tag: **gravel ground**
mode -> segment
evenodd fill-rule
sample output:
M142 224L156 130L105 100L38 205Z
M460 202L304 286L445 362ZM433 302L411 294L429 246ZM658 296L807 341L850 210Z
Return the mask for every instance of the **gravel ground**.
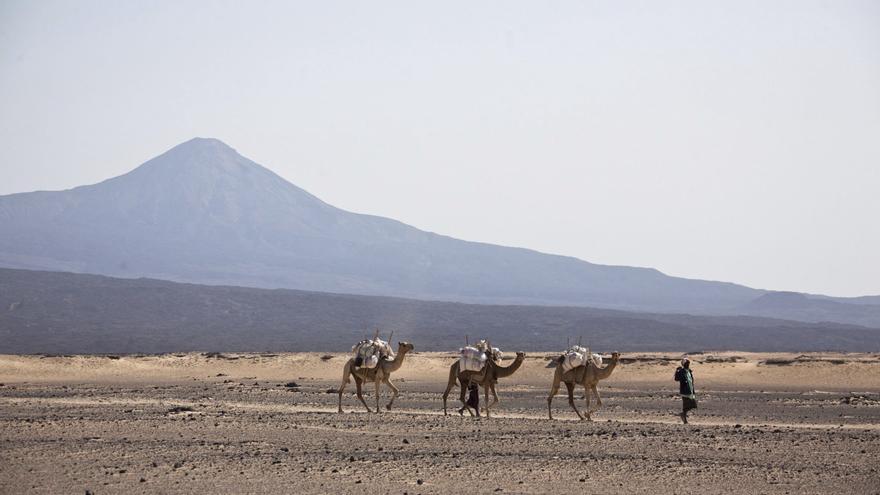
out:
M336 395L326 392L338 382L312 378L296 382L255 378L217 375L145 382L117 377L112 383L83 383L67 380L7 383L0 387L0 490L4 493L360 493L565 493L576 492L751 493L817 493L821 492L880 493L880 396L875 390L861 393L809 390L740 390L709 387L700 391L700 408L689 425L678 424L675 414L680 405L672 389L634 386L631 382L602 388L605 407L589 422L576 421L562 394L554 402L555 421L546 420L546 386L501 384L502 403L491 419L442 415L442 381L397 382L403 392L393 413L367 414L350 392L344 397L345 414L335 413Z

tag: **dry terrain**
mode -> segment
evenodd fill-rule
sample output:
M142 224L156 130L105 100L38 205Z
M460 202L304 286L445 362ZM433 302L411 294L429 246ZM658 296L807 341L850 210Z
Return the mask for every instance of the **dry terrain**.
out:
M680 406L672 376L679 354L627 354L612 376L600 386L605 405L592 422L578 422L562 394L553 402L555 421L547 420L546 396L554 370L547 368L549 353L530 353L521 369L499 385L502 402L491 420L442 415L441 395L453 353L413 353L394 377L402 392L392 413L367 414L348 388L343 403L345 414L336 414L336 394L327 391L338 386L345 357L340 354L191 354L134 356L0 356L0 493L165 493L169 492L232 493L573 493L731 493L880 493L880 354L760 354L727 352L692 355L700 406L690 425L679 425L675 414ZM374 404L372 385L366 392L368 403Z

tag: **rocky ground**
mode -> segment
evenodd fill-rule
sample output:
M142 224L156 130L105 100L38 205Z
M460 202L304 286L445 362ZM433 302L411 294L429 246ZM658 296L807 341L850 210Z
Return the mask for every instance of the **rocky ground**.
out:
M499 385L502 402L492 419L443 415L441 396L451 355L414 355L395 380L402 391L393 413L367 414L349 391L344 395L345 414L335 413L337 396L327 392L338 385L342 355L213 355L77 357L0 356L0 493L144 493L193 492L234 493L449 493L455 491L474 493L646 492L679 493L813 493L844 490L853 493L880 493L880 355L819 356L723 355L694 357L700 407L689 426L680 424L674 414L679 406L671 376L675 356L630 356L601 387L605 407L589 422L577 421L562 394L553 402L555 421L546 420L546 395L552 375L544 355L533 355L520 371ZM367 399L373 405L373 387L368 388Z

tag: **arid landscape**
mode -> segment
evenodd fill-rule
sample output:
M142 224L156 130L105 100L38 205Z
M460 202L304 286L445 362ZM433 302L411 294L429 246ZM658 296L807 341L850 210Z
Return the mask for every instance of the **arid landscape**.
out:
M367 414L349 386L343 398L344 414L336 413L337 389L346 355L314 353L262 354L212 353L100 356L3 355L0 365L0 492L13 493L295 492L300 493L555 493L566 492L759 493L880 492L880 354L790 354L716 353L691 354L700 406L689 425L681 425L675 415L681 407L672 373L681 354L625 353L612 375L598 386L605 404L591 422L578 422L562 391L553 403L555 421L547 420L546 396L552 378L551 353L529 353L521 369L498 385L502 401L489 420L455 414L457 392L451 399L451 416L443 417L441 395L455 353L411 353L393 379L402 392L392 412ZM368 404L374 404L372 384L365 393ZM389 393L383 388L383 407Z
M880 1L714 2L303 2L2 0L0 9L0 495L11 494L632 494L880 494L880 177Z

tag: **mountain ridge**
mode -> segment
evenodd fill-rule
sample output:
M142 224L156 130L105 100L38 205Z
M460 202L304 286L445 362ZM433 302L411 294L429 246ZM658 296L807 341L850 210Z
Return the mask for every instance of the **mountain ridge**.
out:
M533 250L460 240L412 227L393 219L349 212L330 205L214 138L195 138L174 147L125 174L98 183L62 191L25 193L0 197L0 229L10 234L0 238L0 267L93 273L117 277L147 277L191 283L292 289L479 303L566 305L612 308L625 310L716 314L739 311L767 291L730 283L670 277L653 268L600 265L568 256L541 253Z
M98 275L4 269L0 268L0 353L152 353L194 351L337 351L348 348L375 327L415 343L420 351L448 351L458 347L465 335L487 337L507 350L548 351L563 348L568 338L582 336L594 350L631 352L721 350L798 352L815 351L880 351L880 329L833 323L807 323L749 316L705 316L641 313L595 308L471 304L290 290L184 284L152 279L120 279Z

